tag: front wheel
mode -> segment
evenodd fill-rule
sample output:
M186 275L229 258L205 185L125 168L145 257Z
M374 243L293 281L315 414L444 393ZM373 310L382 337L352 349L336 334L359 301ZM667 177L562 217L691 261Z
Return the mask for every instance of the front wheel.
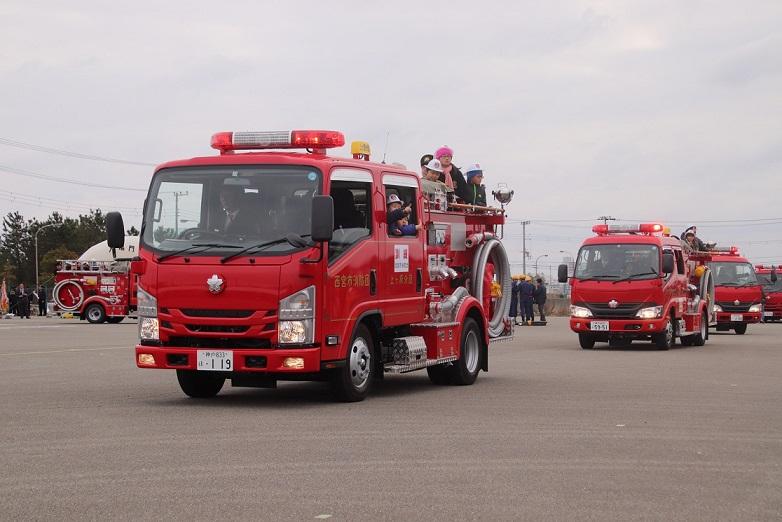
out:
M96 324L102 323L106 320L106 316L105 309L100 304L96 303L92 303L86 308L85 313L86 318L89 323Z
M661 350L668 350L673 346L674 342L674 335L673 324L670 319L666 323L664 331L654 336L654 342L657 348Z
M177 378L182 391L187 395L193 398L210 398L216 396L222 388L225 381L225 377L211 372L206 372L194 370L177 370Z
M742 323L734 326L734 330L737 335L743 335L746 333L747 327L747 323Z
M588 334L578 333L579 343L581 348L586 350L594 348L595 342L594 337Z
M370 331L364 324L360 324L356 329L347 354L344 366L335 371L331 380L332 389L337 399L344 402L356 402L364 400L368 394L371 386L374 368L372 357L374 350L374 342Z

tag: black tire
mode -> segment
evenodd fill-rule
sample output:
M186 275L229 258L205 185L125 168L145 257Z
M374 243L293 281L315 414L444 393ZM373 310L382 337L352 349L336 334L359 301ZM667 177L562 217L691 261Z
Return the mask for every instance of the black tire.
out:
M580 333L578 335L580 347L585 350L589 349L593 349L596 342L594 338L588 334Z
M446 385L451 384L450 366L445 365L439 365L427 367L427 373L430 380L433 384L438 385Z
M117 316L113 317L107 317L106 321L111 324L117 324L121 323L124 319L124 316Z
M451 384L458 385L470 385L474 383L477 377L481 367L481 356L483 340L480 330L476 321L471 318L467 318L464 322L461 335L460 344L460 357L449 369Z
M223 386L225 381L225 377L217 373L192 370L177 370L177 378L182 391L187 395L193 398L210 398L215 396L219 393Z
M343 402L356 402L364 400L370 391L376 366L372 360L375 355L375 343L370 331L364 324L359 324L351 340L349 349L346 355L345 365L334 372L331 379L331 387L336 398Z
M746 333L747 327L747 323L742 323L734 325L734 330L737 335L743 335Z
M88 322L92 324L98 324L102 323L106 321L106 314L105 310L103 306L97 303L92 303L87 306L84 312L85 317Z
M665 329L662 333L654 335L654 343L657 348L661 350L669 350L673 346L675 341L673 324L670 318L666 323Z
M704 346L708 337L708 317L706 312L704 311L701 317L701 325L700 329L698 333L691 337L693 346Z
M688 336L684 336L680 337L680 342L682 346L692 346L694 343L694 339L695 335L686 335Z

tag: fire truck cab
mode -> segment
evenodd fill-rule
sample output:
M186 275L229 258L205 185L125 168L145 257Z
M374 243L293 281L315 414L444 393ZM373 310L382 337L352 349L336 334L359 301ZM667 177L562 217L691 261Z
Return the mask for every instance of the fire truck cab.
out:
M145 204L139 254L130 271L138 275L139 342L135 349L138 368L175 369L181 389L192 398L216 396L228 378L234 386L275 387L279 380L329 380L337 397L346 401L363 400L374 381L390 373L404 373L425 368L435 384L473 384L480 370L487 370L489 340L507 338L511 332L506 319L510 296L493 303L483 277L489 264L510 283L509 265L497 231L504 224L504 209L450 204L438 194L423 193L420 177L400 166L369 162L368 145L349 159L327 156L327 149L344 145L344 135L334 131L287 131L283 132L228 132L215 134L211 140L219 155L168 162L156 168ZM109 244L120 246L122 221L118 213L107 214ZM406 211L404 221L389 223L389 202L397 202Z
M703 345L708 338L709 311L713 293L709 271L701 261L689 258L679 240L664 232L664 226L655 223L635 225L595 225L592 230L596 235L585 240L578 252L572 277L568 277L568 265L559 265L559 282L566 282L570 279L571 288L570 327L578 335L581 348L592 349L596 342L607 342L613 346L627 346L634 340L651 340L659 349L669 349L678 337L683 345Z
M763 290L755 274L755 270L749 261L739 253L738 248L734 246L727 250L712 250L709 265L714 276L715 286L715 296L714 311L716 315L716 322L715 327L717 331L728 331L732 329L739 335L745 334L748 324L761 322L763 310Z
M763 318L763 322L772 322L782 320L782 282L778 278L778 271L782 269L782 265L755 265L755 271L758 281L762 286L764 295Z

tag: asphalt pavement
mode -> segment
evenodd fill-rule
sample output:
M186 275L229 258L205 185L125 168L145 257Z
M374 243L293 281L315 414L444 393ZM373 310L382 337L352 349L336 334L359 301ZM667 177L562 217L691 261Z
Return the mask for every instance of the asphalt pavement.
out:
M189 400L179 389L173 371L137 370L132 359L137 324L89 325L72 319L0 320L0 520L64 519L423 520L780 520L782 512L782 324L751 325L746 336L713 333L706 346L657 351L648 342L621 349L581 350L563 318L553 318L547 327L520 327L514 340L490 347L490 372L481 374L473 387L443 387L430 384L425 372L387 377L366 401L353 404L332 403L327 387L318 383L282 383L277 390L226 387L215 400Z

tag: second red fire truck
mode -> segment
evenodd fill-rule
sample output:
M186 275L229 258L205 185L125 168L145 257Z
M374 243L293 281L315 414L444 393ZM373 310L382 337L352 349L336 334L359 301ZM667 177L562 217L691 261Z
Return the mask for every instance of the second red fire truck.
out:
M714 276L715 292L714 311L716 315L716 323L715 327L717 331L728 331L732 329L736 334L742 335L746 333L748 324L760 322L763 314L763 291L750 262L742 256L736 246L726 250L712 250L709 266Z
M559 265L559 282L571 281L571 307L570 328L578 334L581 348L590 349L598 342L607 342L613 346L626 346L637 340L650 340L657 348L666 350L672 347L678 338L683 345L701 346L707 341L714 291L710 270L704 265L709 255L701 253L690 255L684 251L680 240L667 234L661 224L650 223L637 225L597 225L592 228L595 236L585 240L578 253L573 274L569 277L567 265Z
M425 190L418 175L399 166L369 162L365 147L353 159L328 156L327 149L344 145L344 135L333 131L287 131L283 132L230 132L214 134L211 144L220 154L165 163L156 168L145 204L138 259L132 261L131 272L138 276L139 341L135 350L137 367L175 370L182 390L191 397L214 397L229 379L233 386L274 387L278 380L329 380L337 397L350 402L366 397L373 381L385 375L425 369L435 384L473 384L480 370L487 370L489 341L509 337L510 269L499 235L505 218L503 209L452 204L438 188ZM388 219L397 202L410 210L395 225L421 225L412 235L393 235ZM110 247L122 246L122 217L112 212L106 216ZM505 290L498 302L492 302L484 276L490 264Z

